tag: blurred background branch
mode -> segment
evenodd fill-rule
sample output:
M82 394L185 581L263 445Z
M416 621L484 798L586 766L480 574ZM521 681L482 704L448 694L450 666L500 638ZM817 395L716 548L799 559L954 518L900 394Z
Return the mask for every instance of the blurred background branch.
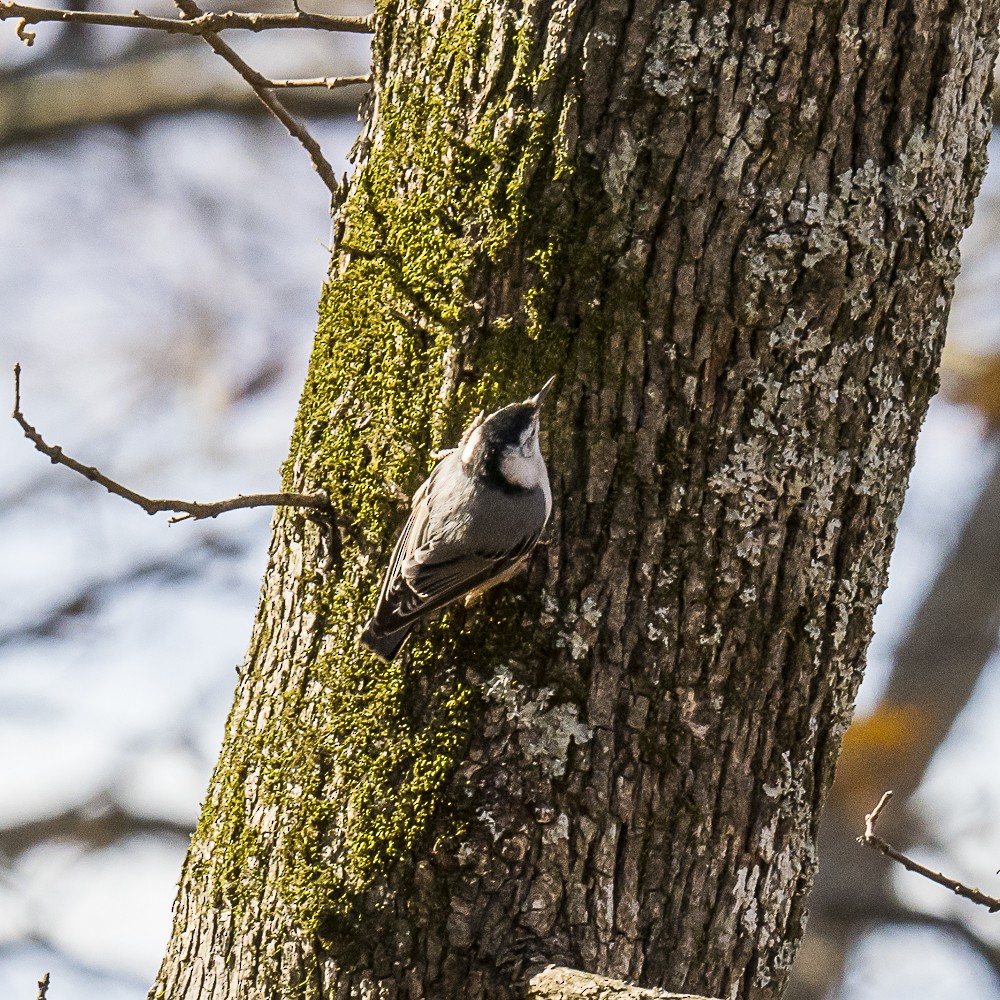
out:
M164 114L198 110L216 110L245 115L257 115L261 108L254 93L224 66L216 66L208 53L187 44L168 51L157 44L132 46L128 57L62 71L0 76L0 145L46 138L70 128L99 124L135 124ZM327 116L355 113L367 84L367 76L358 72L333 89L301 89L289 94L285 102L297 114ZM303 74L314 74L330 68L307 48L299 60ZM280 80L274 86L286 86Z
M242 85L207 68L203 61L186 53L143 42L126 44L125 54L94 64L86 55L92 37L86 29L116 27L155 29L206 41L243 79L264 107L304 146L319 175L334 196L338 185L332 169L309 131L271 91L278 89L322 88L327 92L344 91L341 101L300 98L294 110L338 112L356 108L369 74L328 75L332 64L326 57L300 76L273 80L257 71L228 44L216 36L218 31L240 29L255 32L279 28L310 28L326 32L369 33L372 29L372 17L293 12L241 11L205 12L190 0L178 0L181 18L87 10L87 2L74 10L54 10L13 3L0 3L0 21L19 18L18 36L33 46L35 35L25 36L23 24L51 23L72 34L68 47L64 36L47 55L34 62L34 71L0 74L0 143L43 135L54 130L99 122L140 120L151 115L197 107L241 110L253 101ZM47 61L58 67L67 62L75 71L46 72Z

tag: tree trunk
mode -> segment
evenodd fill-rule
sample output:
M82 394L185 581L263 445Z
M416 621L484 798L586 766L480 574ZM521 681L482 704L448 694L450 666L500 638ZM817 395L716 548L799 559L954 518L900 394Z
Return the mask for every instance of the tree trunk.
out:
M695 3L417 1L380 5L374 59L376 83L354 177L336 220L337 245L286 473L287 487L329 490L337 527L279 513L255 631L218 764L182 877L172 937L153 996L180 998L364 997L463 1000L515 996L531 968L551 963L649 986L726 997L778 997L801 933L820 809L860 677L917 433L932 387L963 232L982 171L989 120L984 100L996 47L997 2L967 2ZM395 496L413 491L429 470L431 449L454 443L473 412L525 397L555 372L545 445L556 499L554 521L526 576L426 626L397 663L386 667L354 647L404 512Z

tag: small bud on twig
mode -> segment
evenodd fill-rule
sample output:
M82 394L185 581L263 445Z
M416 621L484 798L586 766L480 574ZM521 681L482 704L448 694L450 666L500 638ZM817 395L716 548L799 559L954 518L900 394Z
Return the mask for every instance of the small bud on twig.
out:
M33 44L36 37L35 33L27 30L27 20L22 17L18 22L15 29L17 37L25 43L30 48Z

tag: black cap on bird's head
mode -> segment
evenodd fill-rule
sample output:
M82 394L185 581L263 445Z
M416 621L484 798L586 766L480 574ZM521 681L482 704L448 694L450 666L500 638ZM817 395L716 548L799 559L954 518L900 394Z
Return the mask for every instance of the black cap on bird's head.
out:
M495 412L486 418L481 426L483 443L495 447L522 447L538 432L540 410L545 398L556 377L552 375L535 395L519 403L513 403Z
M537 461L544 471L544 464L539 451L538 437L540 408L554 380L553 375L535 395L521 402L511 404L477 421L465 433L460 452L463 465L475 474L495 479L499 477L520 482L538 478L536 474L526 475L518 465L519 461Z

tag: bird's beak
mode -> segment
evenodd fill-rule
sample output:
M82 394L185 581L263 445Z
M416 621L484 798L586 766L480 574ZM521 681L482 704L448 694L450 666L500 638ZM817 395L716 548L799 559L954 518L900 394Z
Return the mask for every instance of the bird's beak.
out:
M537 393L526 401L527 402L537 407L541 406L550 388L556 379L556 375L552 375L545 383Z

